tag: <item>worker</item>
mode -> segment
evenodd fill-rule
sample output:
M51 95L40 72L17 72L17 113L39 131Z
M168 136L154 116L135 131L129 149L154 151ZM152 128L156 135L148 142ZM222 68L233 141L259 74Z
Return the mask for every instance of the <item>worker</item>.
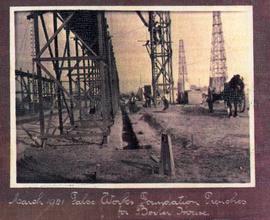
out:
M134 113L136 110L136 98L134 93L132 92L130 97L129 100L129 108L131 113Z
M169 103L165 96L163 96L162 99L164 107L163 110L164 111L169 108Z
M151 107L151 95L146 93L145 91L144 94L145 102L144 107Z
M161 32L161 26L157 24L159 23L157 22L154 23L153 32L153 40L155 45L160 44L161 42L161 37L162 33Z

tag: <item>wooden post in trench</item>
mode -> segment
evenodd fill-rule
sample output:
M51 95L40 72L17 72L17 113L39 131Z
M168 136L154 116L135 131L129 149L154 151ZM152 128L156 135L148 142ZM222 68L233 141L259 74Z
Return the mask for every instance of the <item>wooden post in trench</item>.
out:
M160 159L159 172L162 176L163 175L175 176L175 167L174 160L173 156L171 139L170 135L163 133L161 135L161 150Z

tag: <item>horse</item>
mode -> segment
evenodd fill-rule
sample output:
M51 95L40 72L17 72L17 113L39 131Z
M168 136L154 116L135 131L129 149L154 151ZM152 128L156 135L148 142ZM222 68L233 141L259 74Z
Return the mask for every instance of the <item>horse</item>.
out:
M228 83L224 83L224 89L221 93L217 93L216 94L215 89L208 88L208 93L207 98L206 100L208 104L209 110L212 114L213 110L213 104L215 101L219 101L224 100L224 102L227 107L228 116L231 117L232 115L232 108L234 105L234 111L233 116L236 117L238 112L238 105L242 103L242 109L240 109L240 113L244 111L245 103L243 102L244 94L244 83L242 78L237 74L238 75L234 75Z
M224 101L227 106L228 116L231 117L232 115L232 103L234 107L234 110L233 117L236 117L238 114L238 104L241 102L244 95L244 83L242 78L237 74L238 75L234 75L231 80L227 83L224 84L224 90L222 95Z

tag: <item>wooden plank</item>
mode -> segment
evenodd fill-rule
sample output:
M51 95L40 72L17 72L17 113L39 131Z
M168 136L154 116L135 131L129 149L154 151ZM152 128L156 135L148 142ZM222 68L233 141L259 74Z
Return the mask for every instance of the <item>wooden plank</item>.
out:
M54 33L46 43L42 49L41 49L37 52L35 53L37 53L36 58L40 58L41 56L52 42L55 38L61 31L69 21L72 17L75 14L73 13L69 15L69 16L60 26Z
M43 57L35 59L34 57L34 61L42 61L46 62L55 61L75 61L90 60L88 59L95 60L101 60L101 57L97 56L92 56L89 55L85 56L80 56L76 57L78 56L56 57Z
M169 155L168 159L169 171L169 175L174 176L175 176L175 167L173 154L172 147L171 137L168 135L167 134L168 142L168 157Z
M38 83L37 81L38 87L38 92L39 114L40 128L41 138L44 134L44 130L45 126L44 117L43 105L42 82L42 75L41 68L37 63L36 67L37 75ZM35 42L35 50L38 55L41 52L40 47L39 26L38 15L38 14L35 13L34 16L34 24ZM36 57L38 57L37 54Z
M25 126L21 125L22 130L26 131L25 132L29 137L33 142L34 140L34 142L38 147L42 146L42 144L38 142L38 137L33 135L25 128L23 127Z
M44 137L48 137L47 136L51 127L53 112L53 110L56 104L57 99L55 97L53 100L53 103L50 109L50 113L48 122L46 130ZM44 138L43 142L42 143L42 147L45 148L47 144L47 138Z
M175 167L173 155L171 139L170 135L163 133L161 135L161 150L160 161L159 172L162 176L163 175L175 176Z
M154 162L159 163L160 160L154 155L150 155L150 157Z

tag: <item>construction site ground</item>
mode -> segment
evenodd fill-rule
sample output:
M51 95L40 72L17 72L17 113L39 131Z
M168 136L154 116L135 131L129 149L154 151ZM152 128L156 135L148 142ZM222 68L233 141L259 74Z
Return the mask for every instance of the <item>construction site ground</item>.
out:
M215 112L211 114L205 105L171 105L166 111L162 111L162 106L148 108L144 108L140 105L137 113L131 113L124 108L117 114L109 136L105 141L100 131L92 121L87 121L76 129L56 138L50 139L44 148L37 148L21 128L21 125L17 125L17 183L160 183L164 182L181 183L244 183L250 181L249 119L247 110L236 117L228 118L223 103L214 105ZM160 138L162 132L167 132L171 137L176 176L159 175ZM27 122L23 126L29 129L38 129L38 125Z

